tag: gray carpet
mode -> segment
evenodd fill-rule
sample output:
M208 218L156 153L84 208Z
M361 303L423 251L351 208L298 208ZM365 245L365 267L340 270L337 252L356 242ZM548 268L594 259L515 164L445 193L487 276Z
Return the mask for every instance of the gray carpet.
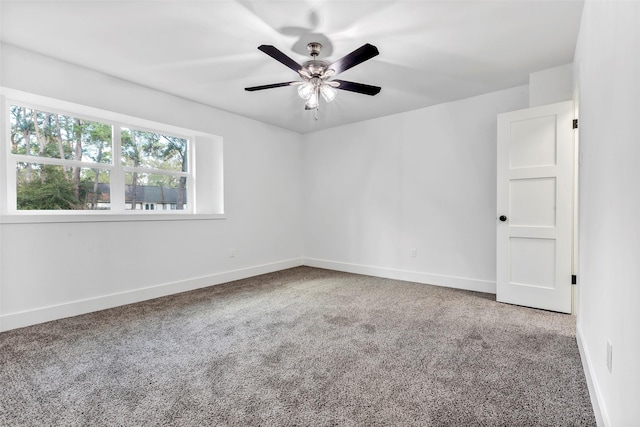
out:
M43 425L96 426L100 425L333 426L561 426L596 425L575 340L574 317L497 303L492 295L302 267L140 303L2 333L0 337L0 425Z

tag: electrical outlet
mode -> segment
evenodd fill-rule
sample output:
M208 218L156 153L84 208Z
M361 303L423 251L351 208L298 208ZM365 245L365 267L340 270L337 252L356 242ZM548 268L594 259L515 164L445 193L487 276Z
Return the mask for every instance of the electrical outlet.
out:
M236 256L236 252L235 248L231 248L229 253L230 258L234 258Z
M410 252L410 256L413 258L417 257L417 250L416 248L412 248Z
M612 345L608 340L607 342L607 355L606 360L607 368L609 372L612 372Z

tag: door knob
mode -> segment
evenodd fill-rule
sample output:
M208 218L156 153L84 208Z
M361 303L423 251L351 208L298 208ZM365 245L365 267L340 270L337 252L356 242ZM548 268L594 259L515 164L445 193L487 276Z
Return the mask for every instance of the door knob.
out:
M505 222L507 219L508 218L504 215L501 215L499 218L500 221Z

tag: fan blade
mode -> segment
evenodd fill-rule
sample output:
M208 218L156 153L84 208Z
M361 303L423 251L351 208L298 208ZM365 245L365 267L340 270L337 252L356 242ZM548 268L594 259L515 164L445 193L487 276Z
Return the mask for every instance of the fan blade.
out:
M367 43L349 54L331 64L326 68L335 70L334 76L351 68L376 56L380 53L375 46Z
M298 82L292 81L294 82L287 82L279 83L264 85L245 88L246 91L254 91L273 88L279 87L290 86L300 83Z
M291 69L298 72L302 69L302 66L272 45L262 45L257 48Z
M381 91L381 87L369 85L336 79L331 81L339 83L339 86L337 86L337 89L345 90L368 95L373 96L377 94Z

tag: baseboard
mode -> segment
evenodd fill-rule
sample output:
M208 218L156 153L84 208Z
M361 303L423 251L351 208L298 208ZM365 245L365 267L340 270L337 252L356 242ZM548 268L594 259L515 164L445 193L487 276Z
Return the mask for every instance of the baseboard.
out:
M609 421L603 398L595 375L594 374L593 366L588 348L584 341L583 341L581 328L579 324L576 328L576 338L586 379L590 397L596 419L597 425L601 427L608 427L611 425Z
M419 272L372 266L311 258L303 258L304 265L314 267L373 276L440 286L468 290L496 294L496 282L489 281L442 275Z
M0 316L0 331L4 331L88 313L169 295L215 285L299 266L303 265L353 273L386 278L496 294L495 282L387 268L348 263L310 258L298 258L279 262L261 265L194 278L183 281L168 283L124 292L86 299L14 313L10 313Z
M0 316L0 331L4 331L88 313L174 294L229 282L295 267L303 265L303 260L299 258L271 263L194 278L183 281L168 283L134 290L87 299L15 313L11 313Z

